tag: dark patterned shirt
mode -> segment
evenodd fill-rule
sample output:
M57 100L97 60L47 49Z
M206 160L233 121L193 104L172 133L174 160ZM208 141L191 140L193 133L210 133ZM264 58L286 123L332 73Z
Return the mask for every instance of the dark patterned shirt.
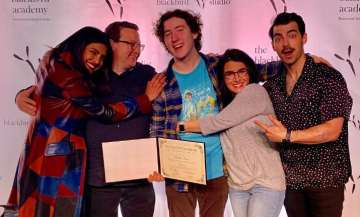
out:
M280 144L280 152L286 176L287 187L291 189L301 189L308 188L319 189L337 187L347 182L351 174L351 167L348 143L348 122L352 105L352 99L349 94L345 81L341 74L336 70L320 64L315 64L309 56L306 56L306 61L302 73L294 87L290 97L286 93L286 71L284 65L279 74L264 84L272 100L275 112L279 120L284 124L287 129L294 130L303 130L320 124L335 118L340 117L344 117L344 122L341 134L336 141L313 145L300 144L292 143L288 144L284 143Z

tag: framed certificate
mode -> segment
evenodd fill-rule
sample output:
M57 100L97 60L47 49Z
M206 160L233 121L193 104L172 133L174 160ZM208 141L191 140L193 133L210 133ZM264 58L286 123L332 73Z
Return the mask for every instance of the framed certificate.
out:
M102 143L105 175L105 182L115 182L147 178L154 170L168 178L188 182L206 185L206 180L205 147L204 143L161 138L148 138L144 139L128 140Z

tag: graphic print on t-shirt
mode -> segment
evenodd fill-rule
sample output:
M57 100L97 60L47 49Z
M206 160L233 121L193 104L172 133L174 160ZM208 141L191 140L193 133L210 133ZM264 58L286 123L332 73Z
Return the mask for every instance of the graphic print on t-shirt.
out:
M199 89L196 88L191 90L187 89L182 93L183 105L183 111L182 109L183 115L182 120L195 120L197 119L213 113L216 107L216 100L213 96L209 95L208 95L211 91L209 86L207 90L203 90Z

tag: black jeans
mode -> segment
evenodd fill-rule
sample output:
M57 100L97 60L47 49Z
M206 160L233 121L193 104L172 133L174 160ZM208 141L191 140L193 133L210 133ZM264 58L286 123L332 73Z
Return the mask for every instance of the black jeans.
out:
M123 217L153 217L155 202L155 195L153 187L151 183L146 184L122 187L120 186L112 186L98 187L86 185L85 202L85 211L82 216L91 217L118 217L118 209L119 205Z
M291 189L286 190L286 194L284 203L288 217L341 217L342 213L344 197L344 185L338 188L320 189L289 190Z

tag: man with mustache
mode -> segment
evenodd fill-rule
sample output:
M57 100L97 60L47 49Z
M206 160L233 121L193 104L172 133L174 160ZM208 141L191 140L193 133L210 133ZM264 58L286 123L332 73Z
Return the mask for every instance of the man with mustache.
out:
M352 105L352 99L349 93L344 79L340 72L321 64L316 64L309 56L304 53L304 45L307 41L307 36L303 19L298 14L285 12L278 15L270 28L269 35L272 40L272 45L282 61L281 72L264 85L270 95L277 118L269 117L274 125L267 125L261 122L257 122L271 141L279 143L281 156L286 177L287 186L284 204L289 217L313 217L317 216L336 217L341 217L345 183L351 175L351 167L348 143L348 122Z

